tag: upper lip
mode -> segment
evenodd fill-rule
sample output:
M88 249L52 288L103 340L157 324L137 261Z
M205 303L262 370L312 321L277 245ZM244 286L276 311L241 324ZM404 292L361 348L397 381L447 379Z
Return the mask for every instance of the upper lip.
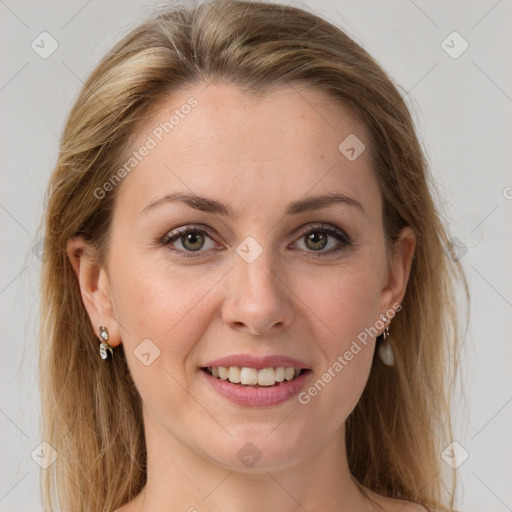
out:
M260 357L247 354L235 354L207 362L203 367L229 367L233 366L254 368L257 369L281 367L291 367L299 369L311 369L308 365L301 361L284 355L271 355Z

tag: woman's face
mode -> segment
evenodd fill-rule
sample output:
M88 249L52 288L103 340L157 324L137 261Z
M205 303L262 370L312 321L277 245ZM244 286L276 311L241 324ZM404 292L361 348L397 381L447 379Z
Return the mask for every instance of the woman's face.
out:
M107 264L100 274L98 293L104 293L110 304L92 320L109 326L113 346L122 341L131 373L143 401L146 435L158 438L162 452L185 450L230 469L285 468L301 462L342 437L344 422L358 401L370 372L375 344L375 331L382 332L381 316L403 298L413 246L397 252L394 274L387 274L380 194L368 161L369 141L364 127L343 107L333 105L323 93L296 86L277 89L257 101L230 84L200 85L173 95L141 128L131 151L137 151L139 163L117 185ZM312 199L329 195L339 199L330 201ZM295 374L292 368L304 370L291 381L285 380ZM229 382L241 379L259 386ZM109 306L118 324L108 317Z

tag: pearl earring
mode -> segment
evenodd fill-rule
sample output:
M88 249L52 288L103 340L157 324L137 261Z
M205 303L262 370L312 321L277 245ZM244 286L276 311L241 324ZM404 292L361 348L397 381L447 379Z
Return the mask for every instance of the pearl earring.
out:
M99 335L102 340L100 346L100 355L102 359L107 359L108 356L107 349L110 353L112 358L113 356L113 350L109 343L108 345L109 333L107 327L103 326L99 326Z
M386 366L394 366L394 354L392 346L389 340L389 328L390 327L386 326L382 334L383 338L378 349L378 353L381 360ZM387 318L385 316L381 316L383 323L387 322Z

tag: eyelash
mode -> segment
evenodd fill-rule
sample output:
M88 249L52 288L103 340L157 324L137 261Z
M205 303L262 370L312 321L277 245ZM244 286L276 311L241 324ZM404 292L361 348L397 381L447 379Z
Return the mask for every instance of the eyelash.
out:
M352 244L350 238L342 231L332 227L326 226L322 224L321 226L308 227L301 230L299 234L298 240L311 233L321 232L329 235L335 238L341 242L338 246L327 251L320 251L316 254L315 251L306 251L311 253L310 256L314 258L322 258L330 256L339 252ZM174 253L181 257L190 258L200 257L203 251L188 251L178 250L171 247L174 242L186 234L197 233L207 234L211 239L212 237L209 229L201 229L194 226L184 226L168 233L164 237L160 239L160 244L165 246Z

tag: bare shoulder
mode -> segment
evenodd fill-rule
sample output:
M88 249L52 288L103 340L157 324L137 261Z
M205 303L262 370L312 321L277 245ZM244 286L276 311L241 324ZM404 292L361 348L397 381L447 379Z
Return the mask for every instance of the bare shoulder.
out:
M429 511L422 505L414 502L396 499L386 498L386 502L382 505L383 507L382 512L432 512L434 511Z
M399 508L398 510L402 512L430 512L422 505L414 502L400 501L400 504L401 502L403 508Z
M136 510L135 506L134 508L134 503L133 501L128 503L113 511L114 512L135 512Z
M385 510L391 512L429 512L425 507L417 503L408 501L393 499Z
M425 507L420 504L414 502L392 498L380 495L366 488L365 489L368 494L380 507L379 512L435 512L433 511L428 511Z
M134 498L130 501L124 504L120 507L113 511L114 512L139 512L142 508L143 495L143 491L140 493Z

